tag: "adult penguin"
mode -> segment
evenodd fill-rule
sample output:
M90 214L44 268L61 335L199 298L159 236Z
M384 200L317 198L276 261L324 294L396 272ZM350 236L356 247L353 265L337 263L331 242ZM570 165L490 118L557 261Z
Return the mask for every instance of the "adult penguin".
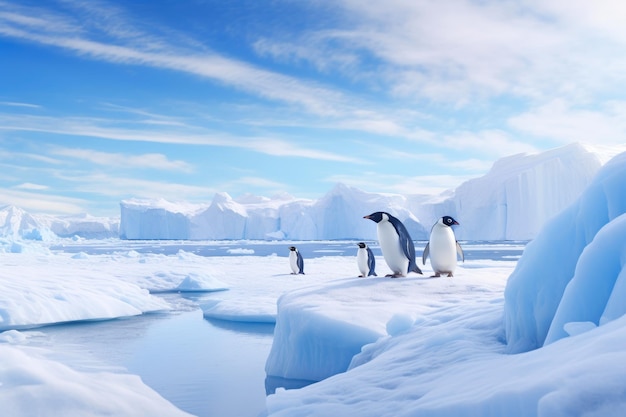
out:
M290 249L289 258L290 266L292 270L292 274L304 274L304 269L303 271L304 265L303 258L302 256L295 246L291 246Z
M360 242L357 244L359 248L357 252L357 264L358 268L361 273L358 277L374 276L378 276L375 272L375 258L373 252L364 242Z
M443 274L447 274L448 277L453 277L457 264L457 253L464 261L464 254L462 249L455 236L451 226L460 224L455 219L449 216L444 216L437 221L432 227L429 240L424 250L422 260L424 265L427 257L430 255L430 260L434 273L433 277L439 277Z
M385 276L394 278L403 277L409 272L415 272L422 275L422 272L417 265L415 259L415 249L414 244L406 228L400 220L388 213L384 212L375 212L363 218L369 219L377 223L377 233L379 242L383 256L387 264L393 273Z

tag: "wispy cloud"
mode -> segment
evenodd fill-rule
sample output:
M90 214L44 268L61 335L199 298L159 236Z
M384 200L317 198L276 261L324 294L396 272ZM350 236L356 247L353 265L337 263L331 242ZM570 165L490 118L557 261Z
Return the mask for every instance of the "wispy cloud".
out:
M402 195L413 195L422 194L435 196L448 190L453 190L471 177L463 175L433 175L415 176L387 175L375 172L363 172L357 176L349 175L334 175L325 179L330 183L342 183L354 187L374 192L399 194Z
M14 205L32 212L43 212L53 214L76 214L84 212L88 202L80 199L54 195L50 195L39 192L39 190L26 189L0 188L0 205Z
M193 170L192 166L184 161L173 161L168 159L165 155L155 153L135 155L130 155L119 153L102 152L89 149L69 148L55 148L51 148L51 153L55 155L69 157L83 160L95 165L115 167L129 167L135 169L141 169L146 168L158 170L175 171L180 171L189 173Z
M0 106L17 107L35 109L41 108L41 106L36 104L18 102L0 101Z
M231 87L245 91L263 98L300 106L310 112L317 114L333 115L337 112L336 106L344 105L345 99L342 94L312 81L306 81L263 69L242 61L227 57L208 51L198 53L189 48L172 44L163 38L152 34L148 35L135 30L123 30L118 28L132 28L132 24L123 21L123 15L115 15L118 25L108 25L106 19L111 19L110 15L101 11L97 13L98 7L91 7L92 14L87 22L90 26L80 25L69 17L43 9L35 9L20 7L0 2L0 34L23 40L64 49L89 58L120 64L139 65L173 70L207 78ZM113 34L109 28L105 34L110 40L96 40L93 31L103 27L116 29ZM30 16L41 16L34 19Z
M93 137L111 140L211 146L231 147L246 149L269 155L288 157L298 157L339 162L362 163L358 159L348 156L301 146L296 143L270 137L257 137L235 136L219 132L215 132L196 126L187 126L183 129L173 129L123 128L114 126L120 124L120 120L110 120L99 118L60 117L4 114L0 114L0 130L13 131L24 131L59 134L73 136Z
M520 131L541 138L548 138L556 140L563 144L574 141L610 144L622 144L626 135L626 101L612 101L605 103L602 107L587 108L583 106L576 106L562 99L555 99L545 104L532 108L521 114L511 117L508 122L511 126Z
M28 183L24 183L17 185L13 188L17 189L26 190L44 190L49 189L49 187L45 185L36 184L30 183L26 182Z
M214 193L220 191L212 187L206 187L166 181L147 180L139 178L92 173L81 176L72 176L65 174L59 174L58 178L68 183L72 183L75 190L79 192L99 195L109 197L115 201L132 196L140 198L163 198L175 201L206 201L210 199Z
M625 81L626 58L621 52L626 42L626 31L622 23L626 18L626 10L612 1L588 2L581 0L571 2L530 0L519 2L453 0L444 2L392 0L383 3L342 0L333 4L347 17L337 27L303 33L292 39L264 39L255 45L259 53L285 59L309 62L316 68L343 75L359 83L385 89L400 99L431 100L468 106L477 99L488 99L505 95L536 100L556 95L579 96L594 91L601 91ZM349 57L334 63L332 56Z

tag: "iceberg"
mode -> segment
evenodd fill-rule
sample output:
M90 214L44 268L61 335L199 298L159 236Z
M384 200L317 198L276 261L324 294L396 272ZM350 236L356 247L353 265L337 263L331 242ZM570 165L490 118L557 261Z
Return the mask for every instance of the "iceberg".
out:
M18 207L8 205L0 208L0 237L9 238L14 241L24 239L28 240L49 241L59 238L76 237L96 239L119 237L119 218L96 217L85 214L73 216L55 216L43 214L37 215L29 213Z
M567 333L564 327L567 323L589 321L598 325L605 321L619 316L624 311L616 300L623 293L624 253L626 229L623 215L626 211L626 195L623 188L626 183L626 153L617 156L603 167L590 185L582 194L577 201L549 222L535 239L527 245L524 255L509 279L505 293L505 306L508 347L511 352L521 352L531 350L565 337Z
M285 195L269 198L246 195L236 200L225 193L217 193L210 204L173 203L163 200L126 200L121 202L120 238L125 239L288 239L293 240L376 239L375 229L363 224L361 216L376 211L387 211L402 220L414 240L426 240L431 226L441 216L450 215L458 219L462 226L457 229L457 238L463 240L529 240L534 238L545 223L575 200L589 183L610 155L617 153L617 149L600 148L576 143L537 154L518 154L498 160L485 176L467 181L455 189L438 196L384 194L367 192L340 183L318 200L297 199Z

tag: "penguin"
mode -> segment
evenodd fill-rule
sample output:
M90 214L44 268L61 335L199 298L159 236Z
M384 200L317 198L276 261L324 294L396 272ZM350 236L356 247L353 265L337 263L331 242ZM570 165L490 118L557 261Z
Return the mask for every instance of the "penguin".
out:
M455 219L449 216L444 216L437 221L432 227L429 240L424 250L422 260L424 265L427 257L430 255L431 263L434 273L433 277L439 277L443 274L447 274L448 277L453 277L454 271L457 265L457 253L464 262L464 254L462 249L455 236L451 226L460 224Z
M378 276L375 272L375 258L373 253L369 247L363 242L357 244L359 248L357 252L357 262L358 268L361 273L358 277L374 276Z
M406 228L400 220L388 213L384 212L376 212L363 217L377 223L377 233L380 245L385 261L393 273L385 276L394 278L403 277L409 272L415 272L422 275L422 272L417 265L415 259L415 249L414 244Z
M295 246L291 246L290 249L289 258L290 266L292 270L292 274L304 274L304 265L303 258Z

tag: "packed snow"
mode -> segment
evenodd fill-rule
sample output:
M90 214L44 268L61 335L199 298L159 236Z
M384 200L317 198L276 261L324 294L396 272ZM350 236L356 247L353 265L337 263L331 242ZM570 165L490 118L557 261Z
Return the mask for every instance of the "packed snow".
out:
M31 239L24 233L49 230L16 213L4 227L20 233L5 233L0 242L0 399L3 411L15 417L41 415L52 408L58 415L79 416L188 415L127 371L77 369L49 348L33 345L34 328L62 322L103 320L169 311L174 308L164 295L174 292L206 293L198 305L206 319L275 324L273 344L265 364L268 380L279 381L269 391L264 416L326 416L330 415L393 416L621 416L626 405L626 271L626 194L626 152L603 164L564 210L546 222L518 261L511 248L523 249L524 243L477 244L463 241L466 259L459 265L454 278L428 278L432 271L427 260L423 276L412 273L401 279L383 278L389 271L373 238L367 243L376 253L378 277L358 278L355 241L349 254L335 255L332 241L317 252L299 241L232 243L219 255L199 256L183 240L176 244L180 250L159 254L167 242L134 242L115 239L85 241L81 238ZM188 207L172 205L167 210L136 218L145 234L159 229L169 213L179 213L171 233L189 238ZM305 234L307 227L295 224L299 213L312 224L323 225L323 218L309 211L286 210L288 196L273 202L248 196L240 205L256 204L261 209L275 203L280 223L288 219ZM212 216L228 212L233 223L216 232L248 229L249 207L234 206L226 195L218 196ZM306 275L292 275L287 257L290 245L299 246L304 258ZM375 225L355 213L340 234L357 227L375 237ZM297 389L280 388L280 380L309 381L310 385ZM545 156L544 175L553 175L562 165ZM529 204L527 199L508 195L505 204ZM461 211L440 213L453 216L471 231ZM513 160L493 168L519 172ZM480 251L502 252L497 259L475 255ZM468 211L491 215L496 212L469 205ZM333 195L338 198L324 207L337 207L345 191ZM207 247L226 247L223 241L202 242ZM415 242L418 260L424 247L424 240ZM561 203L537 201L539 205L556 208ZM549 192L541 198L561 199L562 195ZM518 177L513 175L515 187L507 189L520 191ZM276 253L265 253L264 246L277 247ZM344 205L346 214L360 200ZM578 155L579 144L567 150ZM259 214L256 218L259 223L268 216ZM287 235L282 228L271 233Z

